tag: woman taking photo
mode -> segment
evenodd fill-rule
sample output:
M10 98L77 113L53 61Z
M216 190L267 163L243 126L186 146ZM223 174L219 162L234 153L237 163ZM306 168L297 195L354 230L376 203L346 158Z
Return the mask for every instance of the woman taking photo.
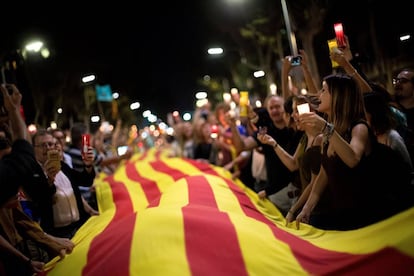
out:
M320 95L320 102L318 111L327 114L327 121L313 112L301 114L299 118L300 123L312 128L316 132L323 132L321 168L314 182L309 196L301 211L296 218L297 222L305 222L322 229L345 230L359 228L369 223L367 217L371 207L368 203L370 185L367 182L363 172L360 168L361 162L371 151L371 144L369 130L365 118L365 113L363 97L356 82L349 75L333 74L324 78ZM315 208L321 200L325 203Z

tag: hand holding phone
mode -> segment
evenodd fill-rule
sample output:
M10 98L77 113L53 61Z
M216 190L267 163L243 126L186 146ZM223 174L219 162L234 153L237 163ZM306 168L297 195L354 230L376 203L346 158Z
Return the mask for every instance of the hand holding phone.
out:
M81 153L82 151L82 156L85 160L85 156L88 152L90 144L90 134L82 134L82 146Z
M47 153L47 158L52 165L53 163L53 167L55 167L58 172L61 168L61 156L59 151L57 150L48 150Z
M291 57L290 60L292 66L300 66L302 61L302 57L300 56L293 56L295 57Z

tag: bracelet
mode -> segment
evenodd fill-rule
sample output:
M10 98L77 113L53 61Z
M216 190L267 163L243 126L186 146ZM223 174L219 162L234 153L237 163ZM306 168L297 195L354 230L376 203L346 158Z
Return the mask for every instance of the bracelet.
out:
M273 149L275 149L275 151L278 146L278 144L275 140L275 146L274 144Z
M348 75L352 78L358 73L356 69L355 68L352 74L350 74Z
M324 136L329 140L333 134L334 132L334 125L330 123L327 123L325 128L323 132Z

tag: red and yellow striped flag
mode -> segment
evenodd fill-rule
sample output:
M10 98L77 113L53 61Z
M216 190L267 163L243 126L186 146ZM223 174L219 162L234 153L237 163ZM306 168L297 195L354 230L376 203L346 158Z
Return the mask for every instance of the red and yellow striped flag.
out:
M96 186L100 215L90 218L72 239L76 245L74 251L63 260L55 259L47 265L47 276L76 275L156 276L175 275L261 275L414 275L414 208L410 209L384 221L361 229L350 231L323 231L302 223L300 231L295 229L294 223L289 227L285 227L285 219L269 200L260 200L255 193L238 180L231 180L231 174L222 168L196 162L192 160L168 157L165 152L153 149L142 154L137 154L120 166L114 175L98 175Z

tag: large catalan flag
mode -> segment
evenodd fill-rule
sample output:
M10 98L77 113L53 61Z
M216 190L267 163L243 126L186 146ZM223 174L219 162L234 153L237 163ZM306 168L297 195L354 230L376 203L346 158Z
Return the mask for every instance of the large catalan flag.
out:
M166 152L153 149L141 154L137 154L121 165L114 175L98 175L96 186L100 215L92 218L80 229L73 239L76 244L74 251L63 260L55 259L47 265L47 276L77 275L98 276L108 275L122 276L209 275L233 275L414 275L414 208L410 209L384 221L361 229L350 231L322 231L303 223L298 231L293 224L286 228L284 218L270 201L259 199L255 193L238 180L233 180L228 172L221 168L184 159L167 157Z

